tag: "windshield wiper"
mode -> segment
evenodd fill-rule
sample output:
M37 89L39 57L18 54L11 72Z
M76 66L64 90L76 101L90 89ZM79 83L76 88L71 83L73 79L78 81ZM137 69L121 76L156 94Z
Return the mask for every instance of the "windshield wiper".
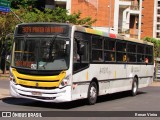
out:
M57 34L53 36L50 41L49 48L49 55L48 60L51 61L52 59L52 54L53 44L54 44L56 39L58 35L59 34ZM43 67L45 69L46 64L47 65L47 62L44 64L40 66ZM37 66L39 66L38 64Z
M27 39L28 35L25 35L24 38L23 46L22 51L22 60L21 58L22 62L22 66L23 65L24 57L25 50L26 46L25 47L26 41L26 37Z
M56 35L54 35L50 41L49 54L49 61L52 60L52 56L53 46L58 35L57 33Z

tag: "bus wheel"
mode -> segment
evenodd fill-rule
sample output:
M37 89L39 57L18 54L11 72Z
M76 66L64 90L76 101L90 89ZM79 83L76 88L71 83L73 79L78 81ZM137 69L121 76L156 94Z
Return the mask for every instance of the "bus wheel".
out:
M97 93L98 95L97 84L95 82L91 82L91 83L88 90L88 103L91 105L95 104L97 100L97 95L98 97Z
M138 81L136 77L133 79L132 87L131 94L133 96L137 95L138 89Z

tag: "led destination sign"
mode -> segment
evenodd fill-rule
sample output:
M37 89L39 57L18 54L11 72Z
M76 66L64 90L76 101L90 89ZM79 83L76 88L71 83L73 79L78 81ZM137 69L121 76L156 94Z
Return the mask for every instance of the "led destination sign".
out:
M31 24L29 25L20 25L18 26L18 30L17 34L32 34L37 35L52 34L67 34L69 30L68 31L69 27L67 25L63 25L51 24Z

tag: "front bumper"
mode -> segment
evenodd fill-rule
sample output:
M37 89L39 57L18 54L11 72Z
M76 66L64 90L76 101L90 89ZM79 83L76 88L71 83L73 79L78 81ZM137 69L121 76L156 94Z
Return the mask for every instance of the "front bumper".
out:
M64 102L71 101L71 86L67 86L63 88L48 89L40 89L32 88L24 87L20 85L15 84L13 81L10 81L10 90L11 96L18 98L24 98L36 100L46 102L56 102L54 103Z

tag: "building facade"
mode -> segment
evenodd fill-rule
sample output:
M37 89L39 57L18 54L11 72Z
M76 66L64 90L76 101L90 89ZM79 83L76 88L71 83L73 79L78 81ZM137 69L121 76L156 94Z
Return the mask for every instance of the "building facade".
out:
M154 18L153 31L153 37L158 38L160 38L160 0L155 0L154 3Z
M92 26L96 29L100 29L104 31L114 32L114 33L129 37L136 38L140 39L146 36L157 38L160 38L160 0L46 0L46 7L49 8L53 8L57 6L64 8L68 10L70 14L79 11L82 13L81 16L82 18L85 17L89 16L97 20Z

